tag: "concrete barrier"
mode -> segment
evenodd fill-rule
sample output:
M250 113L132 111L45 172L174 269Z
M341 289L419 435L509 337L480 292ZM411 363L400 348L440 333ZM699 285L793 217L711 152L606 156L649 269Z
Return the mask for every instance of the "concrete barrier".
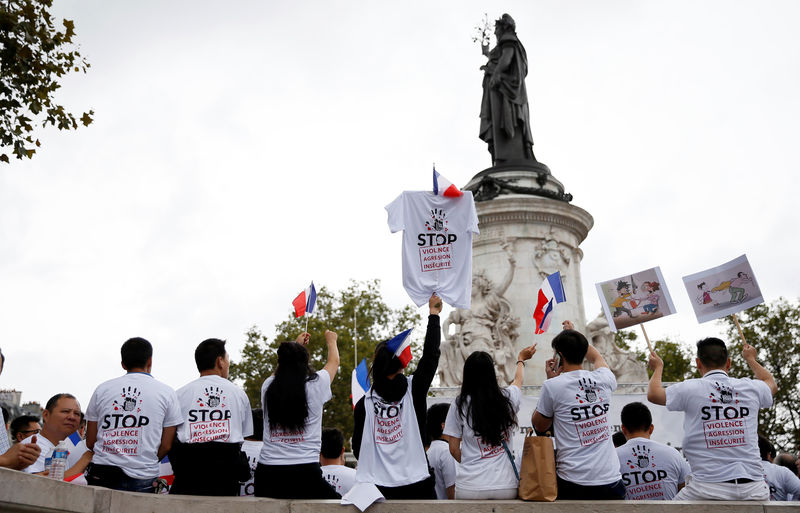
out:
M101 488L76 485L0 468L0 513L185 513L357 513L355 506L343 506L337 501L289 501L255 498L177 496L153 495L114 491ZM392 501L373 505L368 511L372 513L610 513L779 513L800 512L800 502L719 502L715 501L693 502L680 501L622 502L567 501L551 503L537 503L518 501Z

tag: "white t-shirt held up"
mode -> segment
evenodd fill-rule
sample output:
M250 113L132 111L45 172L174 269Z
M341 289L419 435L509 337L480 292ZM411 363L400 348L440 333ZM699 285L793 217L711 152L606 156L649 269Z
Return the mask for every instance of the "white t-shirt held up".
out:
M553 420L553 431L557 449L556 464L558 476L572 483L588 486L612 484L621 479L619 463L611 437L610 423L608 417L611 396L617 385L613 374L606 366L593 371L577 370L563 373L544 382L536 411Z
M472 268L472 233L478 234L478 219L471 191L464 191L463 196L456 198L437 196L429 191L405 191L387 206L389 228L392 233L403 230L402 252L403 256L403 284L411 299L419 306L425 304L434 292L447 303L458 308L469 309L471 300Z
M632 438L625 444L616 449L619 460L623 483L626 487L626 500L672 500L677 493L679 485L685 482L686 476L691 473L689 465L679 452L675 448L644 438Z
M757 442L758 410L772 406L773 397L767 384L759 380L731 378L722 369L706 373L701 379L691 379L665 388L667 409L671 411L685 411L683 450L691 466L693 478L701 482L721 483L736 478L747 478L760 481L764 478Z
M161 441L163 428L181 425L183 419L175 391L148 374L135 372L108 381L98 386L91 398L86 413L86 419L97 423L98 429L92 462L96 464L118 466L131 478L146 479L159 476L159 460L157 454Z
M475 433L467 420L461 416L455 400L448 411L444 432L445 435L461 438L461 462L456 464L456 488L460 490L478 491L514 488L518 486L518 480L515 474L510 460L503 446L493 446L485 444ZM502 391L509 399L515 414L520 410L521 392L519 387L512 385ZM508 446L510 432L505 438Z
M242 443L245 436L250 436L253 430L252 417L249 401L245 392L228 380L217 375L202 376L179 389L177 393L182 413L186 420L178 429L177 437L180 442L188 444L210 442Z
M274 379L274 376L268 377L263 384L261 390L262 405L264 417L263 445L258 462L265 465L293 465L319 462L321 443L321 431L323 404L332 398L330 386L330 374L324 369L317 372L318 379L306 382L306 398L308 406L308 416L304 427L297 432L287 431L278 428L274 431L270 429L268 411L265 396L267 389Z

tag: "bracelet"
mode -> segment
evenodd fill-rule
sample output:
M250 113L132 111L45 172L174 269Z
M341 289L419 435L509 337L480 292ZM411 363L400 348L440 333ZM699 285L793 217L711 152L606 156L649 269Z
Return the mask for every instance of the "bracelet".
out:
M525 365L525 362L523 360L519 360L515 363L519 364L522 363L524 368Z

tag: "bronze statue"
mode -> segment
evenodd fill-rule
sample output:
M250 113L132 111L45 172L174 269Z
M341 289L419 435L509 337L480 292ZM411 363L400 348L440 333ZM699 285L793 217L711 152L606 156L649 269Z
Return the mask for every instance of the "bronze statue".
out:
M481 67L485 72L483 82L483 95L480 116L480 138L487 143L495 166L523 161L536 161L532 149L533 141L530 126L529 108L525 83L528 68L526 51L517 37L513 18L507 14L503 14L495 23L496 46L490 51L488 43L482 43L482 52L488 59L488 63Z

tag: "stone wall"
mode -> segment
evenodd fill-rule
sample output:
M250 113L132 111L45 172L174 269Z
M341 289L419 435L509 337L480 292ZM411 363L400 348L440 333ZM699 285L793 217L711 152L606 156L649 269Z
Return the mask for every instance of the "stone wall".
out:
M0 468L0 513L50 513L67 512L90 513L324 513L355 513L359 511L353 506L341 506L338 501L285 501L266 499L149 495L115 491L54 481L45 477L31 475ZM485 512L532 513L608 513L613 512L636 513L776 513L800 512L800 502L783 503L735 502L610 502L568 501L552 503L531 503L520 501L393 501L374 505L368 511L372 513L481 513Z

